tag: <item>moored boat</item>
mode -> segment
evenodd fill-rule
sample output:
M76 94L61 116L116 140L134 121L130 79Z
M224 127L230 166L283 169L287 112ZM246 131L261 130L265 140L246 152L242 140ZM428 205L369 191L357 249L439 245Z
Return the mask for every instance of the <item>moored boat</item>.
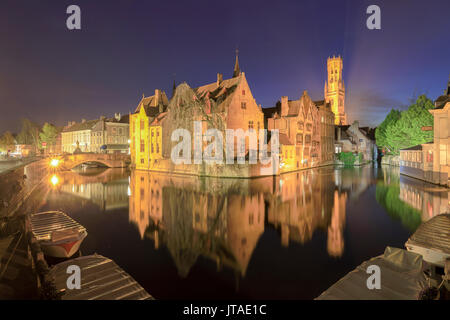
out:
M444 267L446 259L450 258L450 214L440 214L421 224L414 234L409 238L405 245L408 251L414 252L423 256L424 261L440 267Z
M154 298L131 276L122 269L112 260L106 257L96 254L72 259L59 263L52 267L48 275L49 279L51 279L58 294L62 300L153 300ZM73 290L67 288L67 282L68 276L67 271L69 266L78 266L80 270L80 288Z
M87 235L87 231L83 226L63 212L57 211L48 211L39 213L31 214L30 221L33 235L39 243L45 255L58 258L69 258L77 252L82 242Z

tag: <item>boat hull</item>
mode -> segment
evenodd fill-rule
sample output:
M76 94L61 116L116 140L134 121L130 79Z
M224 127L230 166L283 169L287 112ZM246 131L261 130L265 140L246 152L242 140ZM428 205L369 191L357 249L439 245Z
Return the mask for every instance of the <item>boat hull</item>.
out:
M69 258L75 254L79 249L84 239L87 235L86 233L80 235L80 237L73 239L69 239L63 242L56 243L47 241L43 241L40 243L42 250L44 254L51 257L60 258Z
M420 246L415 244L411 244L407 242L405 246L409 252L410 251L419 254L423 257L423 260L429 263L440 267L444 267L445 261L448 258L450 258L450 254L449 254L428 248Z

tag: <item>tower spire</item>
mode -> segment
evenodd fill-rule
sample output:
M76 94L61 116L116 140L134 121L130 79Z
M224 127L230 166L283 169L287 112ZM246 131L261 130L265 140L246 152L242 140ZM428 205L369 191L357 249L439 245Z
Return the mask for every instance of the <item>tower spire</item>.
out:
M176 82L175 78L176 74L173 74L173 84L172 93L172 97L174 96L176 88Z
M236 58L234 70L233 74L233 78L239 76L240 74L240 70L239 66L238 57L239 50L237 48L236 50Z

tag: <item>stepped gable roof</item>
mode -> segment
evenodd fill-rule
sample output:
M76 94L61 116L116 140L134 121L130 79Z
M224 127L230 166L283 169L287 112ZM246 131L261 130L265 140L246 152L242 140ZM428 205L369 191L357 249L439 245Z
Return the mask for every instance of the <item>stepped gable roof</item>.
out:
M149 96L147 97L143 96L137 107L135 111L135 113L139 112L140 108L143 107L147 116L150 117L155 117L158 113L159 115L159 105L162 104L163 106L167 106L169 102L167 97L164 91L162 91L156 90L155 95ZM157 94L159 94L159 97L157 97Z
M91 130L95 124L100 120L97 119L95 120L90 120L83 122L79 122L72 125L70 127L64 128L62 132L71 132L78 131Z

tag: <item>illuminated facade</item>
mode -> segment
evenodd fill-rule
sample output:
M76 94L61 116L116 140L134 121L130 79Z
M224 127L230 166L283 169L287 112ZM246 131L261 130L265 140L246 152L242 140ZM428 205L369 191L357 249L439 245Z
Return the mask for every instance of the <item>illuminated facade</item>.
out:
M409 148L400 150L400 167L401 173L407 175L436 184L440 184L446 186L450 186L450 94L450 80L443 95L436 99L435 104L435 108L429 110L432 115L434 120L433 124L434 136L433 142L423 144Z
M309 96L306 90L299 100L290 100L285 96L281 98L281 102L277 111L267 120L268 124L268 130L278 129L280 134L281 156L281 172L294 171L303 168L307 168L332 163L333 159L333 153L334 131L333 127L334 115L331 111L328 104L323 101L314 102Z
M131 145L130 149L132 165L137 169L160 171L171 171L173 164L170 159L172 148L176 143L171 141L171 133L177 129L185 129L191 132L192 137L194 121L200 121L202 125L201 129L203 135L209 127L222 131L224 135L226 129L254 130L257 138L260 130L264 129L264 116L261 110L261 106L256 103L249 86L244 73L240 71L237 56L232 78L223 80L223 75L219 73L215 82L192 89L188 84L182 83L175 89L173 96L169 101L164 93L157 89L154 96L148 97L143 97L130 121ZM245 146L245 152L248 152L250 143L247 136ZM189 173L197 173L195 168L191 166ZM204 148L207 144L201 141L199 144ZM194 142L191 149L194 150Z
M130 150L132 165L137 169L145 170L149 169L151 162L162 158L162 147L163 123L166 115L166 111L169 101L164 91L156 89L154 95L147 97L143 96L134 113L130 115Z
M122 116L117 112L113 118L107 118L103 117L93 120L83 120L79 123L73 122L69 122L67 126L62 130L61 137L62 153L86 152L99 153L127 153L129 148L128 139L129 141L129 115Z

